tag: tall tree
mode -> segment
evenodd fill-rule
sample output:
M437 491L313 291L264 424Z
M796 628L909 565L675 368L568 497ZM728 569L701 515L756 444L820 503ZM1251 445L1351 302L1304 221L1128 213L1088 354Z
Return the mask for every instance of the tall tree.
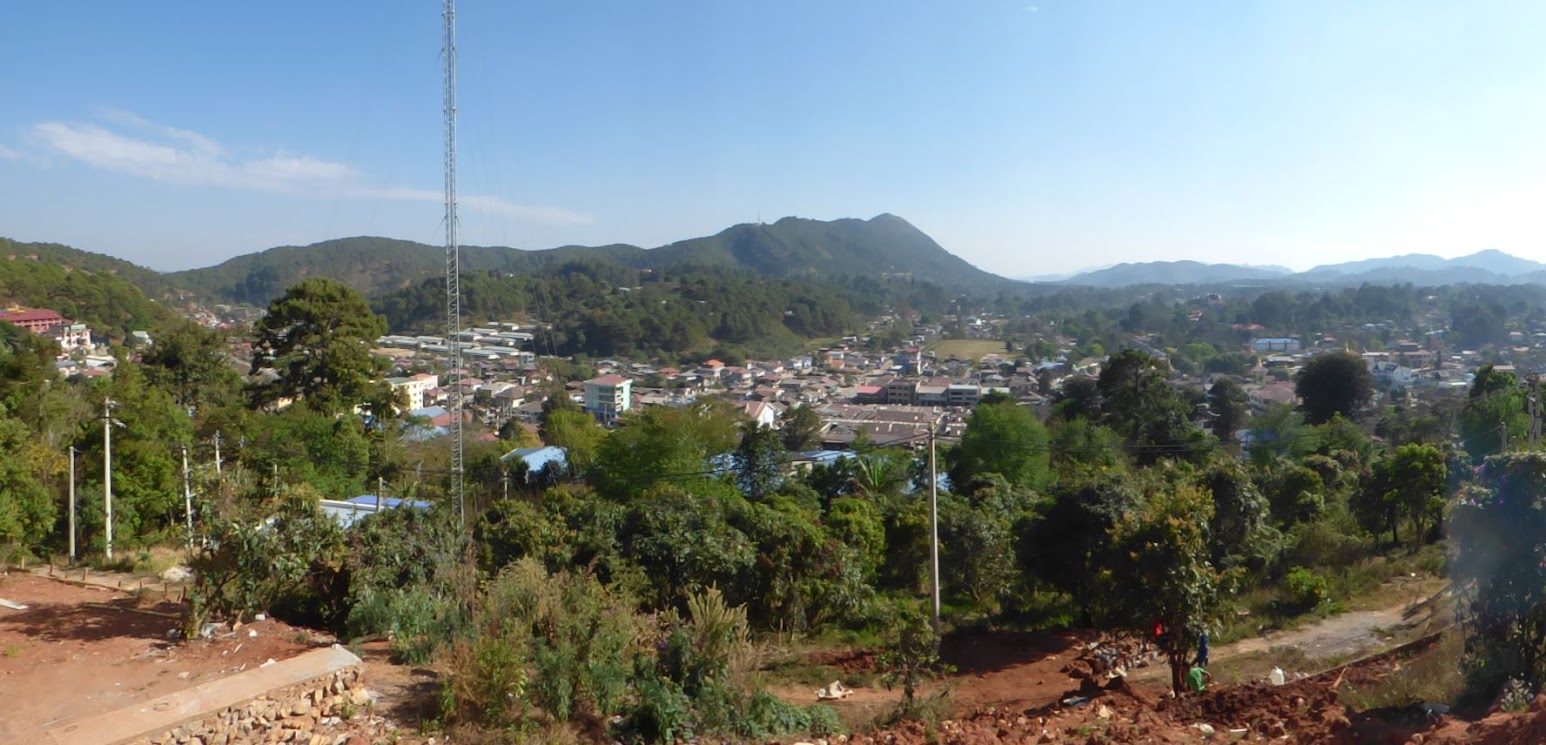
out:
M372 313L364 297L346 284L317 276L302 281L268 306L266 315L256 328L256 353L251 369L252 375L271 367L278 377L253 389L258 404L270 404L285 396L303 399L308 407L324 413L344 413L364 404L380 408L391 401L384 381L385 363L370 353L375 340L387 331L384 319ZM391 415L390 411L377 411L377 415Z
M978 405L966 421L966 430L959 445L949 452L951 482L958 491L967 491L969 486L989 473L998 473L1014 486L1034 489L1044 484L1049 476L1048 432L1031 410L1017 405L1012 401L988 401Z
M1112 581L1121 626L1145 634L1155 618L1161 620L1167 633L1160 647L1171 668L1172 688L1178 693L1184 689L1183 675L1195 640L1216 620L1228 577L1208 560L1207 526L1212 521L1213 503L1206 493L1188 483L1153 489L1143 510L1125 514L1113 531L1113 562L1104 576Z
M784 447L791 452L800 452L819 446L822 422L819 416L813 408L803 405L787 407L780 417L780 431Z
M1368 526L1376 530L1381 527L1390 530L1392 541L1398 541L1397 523L1404 516L1414 527L1413 542L1418 545L1424 540L1429 527L1440 519L1444 507L1443 495L1447 474L1443 454L1435 447L1427 445L1406 445L1400 447L1387 458L1375 464L1372 484L1355 504Z
M187 322L159 336L142 358L146 375L150 383L170 392L180 407L187 409L233 402L241 386L240 377L231 365L226 341L219 332L207 329L191 322Z
M1162 361L1140 350L1128 349L1110 357L1097 380L1101 410L1101 421L1124 435L1136 454L1137 462L1147 465L1162 459L1197 460L1206 455L1206 443L1200 429L1191 422L1193 407L1167 380L1168 370Z
M1247 396L1244 390L1234 379L1227 377L1220 377L1208 391L1208 404L1212 413L1214 434L1222 441L1231 442L1235 441L1235 433L1244 426L1249 412Z
M1488 696L1510 678L1518 678L1534 691L1546 682L1546 647L1540 643L1546 636L1546 493L1539 485L1546 482L1546 454L1499 455L1487 460L1480 487L1470 489L1453 512L1451 527L1453 554L1450 570L1457 587L1466 587L1457 618L1467 630L1463 666L1472 687Z
M759 501L766 498L781 485L787 471L790 459L777 431L750 421L742 423L741 438L733 453L736 481L743 494L749 499Z
M1497 370L1490 364L1477 370L1458 424L1458 434L1467 453L1478 463L1488 456L1503 452L1506 442L1521 443L1526 436L1528 427L1524 404L1524 393L1517 385L1517 379L1513 373Z
M1313 356L1299 372L1295 384L1295 393L1301 400L1301 406L1310 424L1319 424L1329 421L1336 413L1354 419L1368 407L1374 392L1373 377L1364 361L1358 356L1348 352L1333 352Z

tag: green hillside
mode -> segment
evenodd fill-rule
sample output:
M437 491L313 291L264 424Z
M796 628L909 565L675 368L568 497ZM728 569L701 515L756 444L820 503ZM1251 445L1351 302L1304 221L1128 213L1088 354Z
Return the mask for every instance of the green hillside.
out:
M955 256L901 218L883 214L870 220L848 219L822 221L789 217L772 224L739 224L712 236L684 240L649 250L630 245L572 246L530 251L503 247L463 247L462 258L464 273L527 273L553 268L575 261L601 260L636 269L660 270L686 265L745 270L771 278L907 275L925 279L952 290L993 291L1021 285L983 271ZM302 247L286 246L234 258L216 266L169 274L166 278L202 296L261 305L306 276L324 276L340 279L371 295L408 288L444 272L441 247L385 238L357 237L327 241Z
M740 268L681 264L664 270L642 270L592 258L516 275L468 274L463 281L463 321L470 325L513 319L542 320L547 326L533 348L546 354L639 357L677 361L702 353L727 359L785 355L805 347L809 340L862 331L866 320L899 303L935 315L946 311L950 296L936 285L914 279L832 278L819 277L769 278ZM384 293L373 298L373 310L385 316L393 333L437 333L444 327L444 283L433 277L414 287Z
M123 260L57 244L21 242L0 238L0 304L52 309L71 319L85 322L113 337L122 337L130 330L155 328L175 315L165 306L148 297L147 293L164 300L172 294L172 285L160 274Z

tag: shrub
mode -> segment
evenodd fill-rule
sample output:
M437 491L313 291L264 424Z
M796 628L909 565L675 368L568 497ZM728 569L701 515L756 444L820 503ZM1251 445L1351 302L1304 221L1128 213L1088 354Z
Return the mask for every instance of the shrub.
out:
M882 682L888 690L898 686L902 687L903 695L897 714L901 718L911 718L917 711L916 689L921 682L946 670L946 666L941 663L939 656L940 637L921 610L913 607L902 613L899 619L896 636L876 661L882 673Z
M1282 585L1286 598L1286 602L1295 608L1305 610L1316 608L1330 599L1328 581L1303 567L1294 567L1284 577Z
M336 614L319 606L333 596L326 590L337 575L345 549L342 533L331 519L322 514L314 494L302 490L267 513L235 519L212 515L207 522L209 547L191 557L190 566L195 576L192 598L185 622L187 632L196 633L208 614L232 619L284 605L288 618L303 617L311 620Z

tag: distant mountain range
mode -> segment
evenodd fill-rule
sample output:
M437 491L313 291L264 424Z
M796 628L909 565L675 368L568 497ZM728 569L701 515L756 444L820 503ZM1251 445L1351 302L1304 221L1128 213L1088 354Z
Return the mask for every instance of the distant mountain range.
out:
M1198 285L1238 283L1251 284L1269 283L1274 284L1334 285L1370 283L1382 284L1403 283L1434 285L1465 283L1513 284L1522 283L1546 283L1546 264L1513 256L1495 249L1490 249L1451 260L1428 254L1414 254L1317 266L1305 272L1296 273L1282 267L1264 267L1228 264L1209 264L1191 261L1128 263L1078 274L1058 281L1066 285L1110 288L1145 284Z
M463 247L461 256L463 271L517 273L537 271L574 261L603 260L642 270L687 265L737 268L772 278L907 275L956 291L992 292L1016 287L1020 283L983 271L954 255L899 216L883 214L869 220L845 219L826 221L787 217L773 223L738 224L712 236L689 239L650 249L623 244L590 247L568 246L542 250L526 250L504 247ZM386 238L358 237L327 241L302 247L286 246L237 257L212 267L171 273L167 279L202 296L261 305L306 276L327 276L344 281L370 295L411 286L445 271L442 247Z
M606 261L634 269L654 270L689 266L729 268L777 279L902 276L928 282L950 291L986 295L1004 292L1022 296L1047 295L1079 287L1106 289L1150 285L1323 287L1367 283L1411 283L1421 285L1546 283L1546 264L1491 249L1454 259L1418 254L1323 265L1298 274L1282 267L1174 261L1118 264L1057 279L1042 277L1012 280L982 270L954 255L901 217L885 214L866 220L849 218L827 221L788 217L773 223L738 224L710 236L682 240L652 249L624 244L527 250L504 247L463 247L463 272L511 274L536 272L574 262ZM263 305L303 278L320 275L341 280L372 296L412 287L443 274L442 247L380 237L353 237L300 246L283 246L234 258L212 267L162 274L116 258L58 245L0 240L0 260L10 260L9 272L0 272L0 303L51 304L69 308L81 318L122 328L135 327L167 312L164 303L188 294L208 300ZM85 300L71 307L72 288L89 278L97 284ZM126 299L132 287L143 293L141 301Z

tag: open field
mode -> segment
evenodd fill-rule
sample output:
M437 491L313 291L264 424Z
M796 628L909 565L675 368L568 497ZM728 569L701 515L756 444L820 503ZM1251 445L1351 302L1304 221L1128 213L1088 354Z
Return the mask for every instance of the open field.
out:
M1004 342L998 340L982 339L948 339L940 342L933 347L933 351L940 357L955 356L964 359L977 360L988 354L1005 354Z

